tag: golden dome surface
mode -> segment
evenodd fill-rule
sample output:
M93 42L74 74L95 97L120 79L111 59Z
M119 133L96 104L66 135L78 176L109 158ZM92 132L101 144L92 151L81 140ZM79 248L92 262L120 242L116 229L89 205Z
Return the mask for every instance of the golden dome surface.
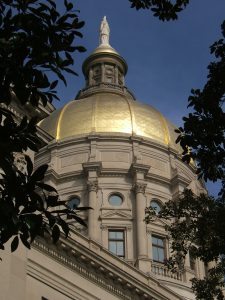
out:
M40 122L39 126L58 141L78 136L78 135L87 136L91 134L99 134L103 133L111 136L121 134L129 136L139 136L146 139L150 139L155 142L172 148L180 152L180 147L175 144L176 136L174 131L175 126L165 119L162 114L152 107L148 105L135 101L133 94L125 87L124 77L127 71L127 66L126 62L115 49L110 46L109 41L109 27L105 16L100 27L99 45L83 63L83 71L86 81L86 87L78 93L76 100L70 101L60 109L55 111L48 117Z
M175 143L176 135L174 131L175 126L165 119L162 114L152 107L133 100L125 96L114 93L102 92L100 93L93 94L83 99L71 101L60 109L55 111L48 117L39 123L40 127L52 136L59 141L79 135L87 135L95 133L106 133L110 135L117 134L126 134L132 136L138 136L150 139L156 142L170 147L179 151L179 147Z

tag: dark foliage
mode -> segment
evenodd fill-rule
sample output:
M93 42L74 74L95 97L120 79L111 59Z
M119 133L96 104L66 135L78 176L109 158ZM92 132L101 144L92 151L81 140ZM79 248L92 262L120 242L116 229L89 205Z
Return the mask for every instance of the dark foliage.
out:
M24 153L28 150L37 151L40 146L41 142L37 135L36 125L37 119L29 119L25 116L21 121L8 109L17 103L24 106L27 102L34 107L40 104L45 105L57 97L55 89L60 79L66 84L65 72L77 75L70 67L74 62L71 53L75 51L84 52L85 48L74 43L83 35L80 31L84 24L78 17L78 11L74 9L72 2L64 1L64 14L58 12L55 1L48 0L44 1L30 0L6 0L0 2L0 128L0 238L0 248L4 250L4 244L13 237L11 244L11 250L16 251L20 240L28 249L36 236L46 233L51 234L54 243L58 241L61 230L67 237L69 233L68 218L85 225L84 221L77 215L78 208L72 210L66 206L65 201L60 201L56 190L51 186L43 182L47 169L47 165L42 166L33 172L33 165L29 156ZM79 208L84 210L89 208Z
M214 182L218 180L222 181L222 187L220 195L224 200L225 196L225 176L224 172L225 166L225 140L224 136L225 126L225 115L224 111L225 91L225 20L221 26L223 38L216 42L210 47L211 53L215 55L215 59L208 67L208 81L202 90L192 90L192 95L188 98L189 105L194 111L187 116L183 118L184 122L184 126L178 131L180 134L178 140L183 148L183 160L189 163L190 159L194 159L197 164L199 177L203 177L205 181L210 180Z
M182 271L184 267L184 259L188 252L194 258L198 258L206 264L212 262L216 262L215 267L209 269L207 276L204 280L192 279L192 286L197 295L196 299L200 300L202 299L206 300L219 299L224 299L221 289L224 285L223 277L225 273L225 223L225 202L221 199L217 200L204 194L196 197L191 190L185 190L182 196L175 201L168 201L157 216L153 208L146 209L146 223L152 222L156 218L168 220L169 224L166 228L172 241L171 247L173 255L167 262L167 266L173 270L177 270Z
M82 52L86 49L81 46L75 46L74 43L83 34L78 30L83 27L84 22L79 20L77 12L73 7L72 2L64 0L65 10L63 14L57 11L56 2L51 0L42 1L34 0L6 0L0 2L0 102L9 104L14 94L22 104L28 102L37 107L40 99L45 106L48 100L51 102L53 98L57 98L55 89L60 78L66 86L66 81L63 73L66 72L76 75L78 74L70 68L74 61L71 52L77 51ZM56 80L50 82L47 75L49 71L56 76Z
M150 9L153 13L153 15L163 21L176 20L178 17L178 13L182 11L189 3L189 0L178 0L174 1L162 0L129 0L131 3L131 8L136 8L137 10L142 9Z

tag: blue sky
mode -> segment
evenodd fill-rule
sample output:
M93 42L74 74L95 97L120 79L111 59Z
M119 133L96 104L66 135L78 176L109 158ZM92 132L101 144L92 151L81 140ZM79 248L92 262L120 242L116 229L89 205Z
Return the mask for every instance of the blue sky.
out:
M128 0L75 0L75 8L80 10L80 19L86 22L85 26L82 30L84 37L76 42L86 47L88 52L82 54L74 53L75 64L74 68L79 73L79 77L67 76L68 84L66 88L60 84L58 94L62 101L53 103L58 107L73 99L77 93L84 85L84 80L81 69L83 60L98 46L98 37L99 27L102 17L106 14L110 27L110 44L124 57L128 64L128 73L126 77L126 85L135 95L138 100L151 105L159 110L176 125L182 125L182 117L188 113L187 106L187 101L191 88L202 88L206 80L208 63L212 60L208 47L221 36L220 26L225 17L225 0L191 0L189 6L181 13L177 21L163 22L152 16L151 11L138 11L131 9ZM215 194L216 186L210 185L210 192Z

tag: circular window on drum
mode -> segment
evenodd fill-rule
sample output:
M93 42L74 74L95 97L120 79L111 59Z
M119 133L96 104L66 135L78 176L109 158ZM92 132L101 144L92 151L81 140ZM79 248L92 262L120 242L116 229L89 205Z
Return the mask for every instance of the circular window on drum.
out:
M76 209L76 207L78 207L80 203L80 198L77 196L74 196L70 197L70 198L68 202L67 201L67 206L71 209Z
M151 201L150 205L155 211L157 215L161 210L161 205L158 200L155 200L155 199Z
M123 199L119 194L111 194L109 198L109 204L113 206L118 206L122 205Z

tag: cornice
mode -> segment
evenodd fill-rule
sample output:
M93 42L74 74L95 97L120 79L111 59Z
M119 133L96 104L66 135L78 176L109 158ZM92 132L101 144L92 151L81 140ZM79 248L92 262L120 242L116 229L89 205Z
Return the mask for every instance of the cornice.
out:
M132 163L130 168L131 174L138 173L142 173L146 176L148 173L150 168L151 167L145 164L136 163Z
M172 185L182 184L185 185L191 184L189 183L191 182L190 179L187 178L178 173L170 180L170 181Z
M109 253L106 256L110 256L110 260L106 260L99 254L99 250L105 253L106 251L97 244L87 240L89 239L83 240L83 243L87 242L90 247L92 243L92 248L96 250L93 251L75 241L69 240L60 240L56 246L41 238L39 238L34 241L33 246L35 249L43 253L62 264L68 268L80 274L84 277L107 290L121 299L130 300L136 299L137 300L181 300L182 298L164 286L160 284L153 274L146 275L131 265Z
M91 171L96 171L98 176L101 172L102 168L102 162L86 162L88 163L83 163L82 166L85 174L88 174L90 170Z

